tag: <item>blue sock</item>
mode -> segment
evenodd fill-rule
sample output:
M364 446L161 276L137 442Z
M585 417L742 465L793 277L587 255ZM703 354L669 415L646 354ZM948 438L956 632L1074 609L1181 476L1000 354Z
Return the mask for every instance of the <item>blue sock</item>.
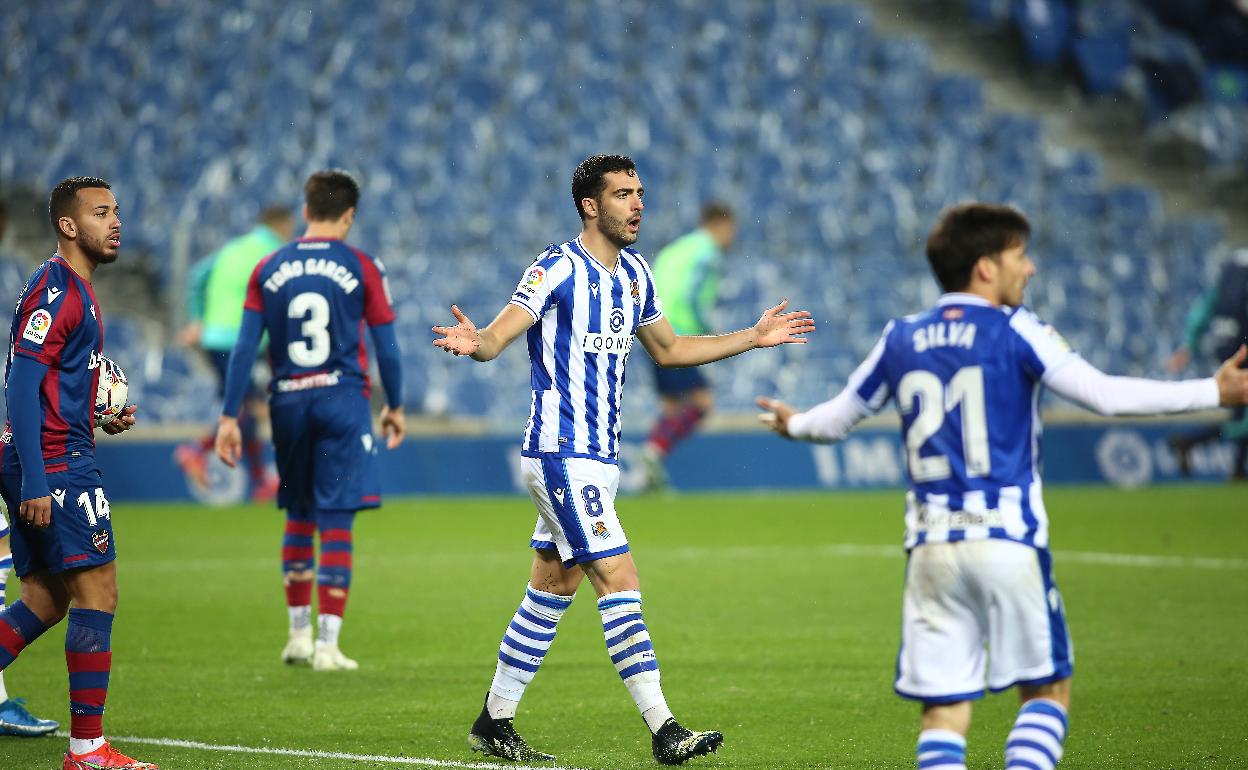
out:
M0 672L10 665L25 647L32 643L47 630L47 626L19 600L0 612Z
M941 729L929 729L921 731L916 749L917 767L921 770L965 770L966 746L965 737L955 732Z
M68 625L66 633L65 652L69 676L71 723L71 738L90 740L102 737L102 722L111 669L111 632L114 614L96 610L74 608L69 611Z
M1032 699L1021 706L1013 728L1007 738L1005 749L1005 770L1054 770L1061 758L1069 721L1065 709L1057 702L1046 699Z

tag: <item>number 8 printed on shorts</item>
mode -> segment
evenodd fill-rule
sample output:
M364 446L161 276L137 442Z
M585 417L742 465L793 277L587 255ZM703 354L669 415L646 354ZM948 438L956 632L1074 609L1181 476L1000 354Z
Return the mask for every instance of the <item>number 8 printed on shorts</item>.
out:
M585 504L587 514L592 517L600 517L603 513L603 505L601 501L601 494L598 486L589 485L582 488L582 494Z

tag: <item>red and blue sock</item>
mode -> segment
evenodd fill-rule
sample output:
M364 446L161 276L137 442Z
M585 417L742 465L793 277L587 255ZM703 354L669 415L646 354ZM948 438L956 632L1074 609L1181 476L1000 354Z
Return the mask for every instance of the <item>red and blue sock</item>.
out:
M310 609L313 583L311 577L296 579L295 575L299 573L309 573L315 568L314 541L316 524L308 509L290 508L287 513L282 549L282 567L286 597L290 618L290 627L293 632L311 627Z
M666 456L676 444L688 437L702 420L706 413L696 405L688 404L679 409L673 414L663 417L655 426L647 441L649 445L657 448L662 456Z
M15 660L25 647L32 643L49 628L19 600L10 605L0 613L0 671L4 670Z
M317 573L318 595L318 639L327 643L336 645L347 600L352 576L353 558L353 542L352 527L355 516L354 511L318 511L316 516L320 537L320 564Z
M111 631L114 617L111 613L95 610L74 608L69 611L65 648L69 677L71 721L71 738L82 740L98 739L103 735L102 723L111 669Z

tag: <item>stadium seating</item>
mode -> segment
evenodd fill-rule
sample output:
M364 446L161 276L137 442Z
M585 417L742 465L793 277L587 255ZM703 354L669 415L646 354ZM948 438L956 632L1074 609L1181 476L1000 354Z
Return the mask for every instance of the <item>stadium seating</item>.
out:
M173 232L182 230L199 256L246 229L260 202L297 200L306 173L333 164L358 172L366 188L352 241L384 260L396 295L410 406L433 413L471 416L518 428L527 416L527 361L519 350L486 368L454 360L430 346L429 324L446 320L453 300L481 324L489 321L529 263L550 241L574 236L578 226L569 193L571 168L593 151L622 151L636 157L649 194L641 245L647 254L692 226L702 200L724 197L744 216L738 246L727 258L718 321L724 330L753 323L762 308L786 296L815 312L821 327L815 344L734 359L711 369L725 410L748 410L757 392L806 403L829 396L874 343L887 318L918 309L938 294L923 261L922 238L942 206L972 198L1010 201L1029 213L1036 227L1033 253L1040 267L1032 302L1098 364L1118 373L1155 375L1179 337L1184 314L1222 237L1215 222L1166 218L1156 190L1105 187L1096 155L1049 145L1038 119L991 111L976 78L933 71L924 42L878 35L866 6L756 0L718 5L713 17L698 0L620 4L597 0L574 4L379 0L366 14L350 3L323 3L318 9L252 0L210 4L155 4L136 14L121 0L64 0L54 17L23 1L0 15L1 106L0 183L44 189L61 176L92 171L113 179L125 212L127 253L169 254ZM114 317L108 349L126 368L149 414L161 422L208 418L214 409L205 369L154 334ZM640 351L634 354L626 410L636 417L651 410L653 388ZM0 263L0 289L14 297L24 272ZM1083 14L1046 23L1093 26ZM1245 141L1242 130L1210 152ZM1010 4L979 2L983 14ZM1099 22L1108 39L1122 27Z

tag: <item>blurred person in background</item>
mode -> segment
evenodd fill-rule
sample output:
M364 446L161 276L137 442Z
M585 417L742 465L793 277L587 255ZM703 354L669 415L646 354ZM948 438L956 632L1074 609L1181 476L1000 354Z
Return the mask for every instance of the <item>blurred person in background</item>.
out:
M677 335L698 336L713 334L710 316L717 300L720 277L720 261L723 253L731 248L737 233L737 221L733 210L723 202L711 201L703 207L699 227L672 242L658 252L653 268L655 284L664 301L664 311ZM646 475L645 491L659 491L669 483L663 461L677 444L689 437L710 412L714 405L711 387L700 367L666 368L654 364L656 386L660 397L662 413L647 439L642 457Z
M262 209L255 227L247 233L229 241L216 252L201 260L192 268L188 290L188 312L190 322L179 335L179 342L188 347L197 346L204 352L217 374L218 398L223 396L229 358L237 339L242 320L248 282L256 264L291 240L296 222L290 207L271 205ZM276 496L278 477L266 474L261 445L257 437L258 411L264 403L259 393L252 389L248 393L239 416L243 440L243 454L253 499L266 502ZM191 482L202 490L208 486L207 463L214 446L216 432L215 427L197 441L181 445L175 450L175 460Z
M24 699L10 697L6 690L3 674L0 671L0 735L34 736L45 735L59 729L59 722L40 719L31 714L25 707ZM4 513L0 511L0 612L4 609L6 602L6 585L8 576L13 566L13 559L9 542L9 525ZM7 209L3 200L0 200L0 260L7 259L18 261L17 257L4 251L4 239L7 222Z
M1221 268L1218 279L1191 310L1187 319L1185 344L1174 353L1167 363L1167 369L1174 374L1188 368L1195 353L1207 353L1217 361L1225 360L1242 344L1248 343L1248 246L1232 251L1229 259ZM1228 422L1213 425L1185 434L1171 436L1167 441L1175 452L1183 476L1191 476L1191 452L1196 446L1220 439L1233 442L1235 448L1230 473L1231 481L1248 481L1248 410L1241 406L1233 411Z

